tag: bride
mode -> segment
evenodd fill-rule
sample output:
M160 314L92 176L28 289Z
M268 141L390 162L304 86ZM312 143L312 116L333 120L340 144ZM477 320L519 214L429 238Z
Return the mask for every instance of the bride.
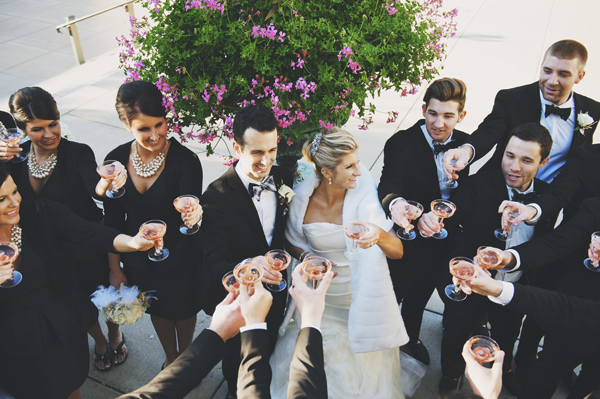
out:
M404 398L400 381L399 346L407 343L408 339L395 297L385 257L401 258L403 254L402 243L392 229L393 222L387 219L378 200L375 182L367 170L360 171L357 140L344 129L335 128L318 134L303 146L303 155L315 166L315 172L295 188L295 195L291 203L286 235L288 252L297 259L302 260L311 253L333 260L337 274L326 295L326 306L321 327L323 338L324 356L329 398ZM273 398L286 398L289 366L300 324L298 313L286 327L284 334L278 341L270 362L273 373L271 392ZM358 242L358 256L349 261L346 255L352 246L352 240L344 234L344 227L352 223L365 225L369 230Z

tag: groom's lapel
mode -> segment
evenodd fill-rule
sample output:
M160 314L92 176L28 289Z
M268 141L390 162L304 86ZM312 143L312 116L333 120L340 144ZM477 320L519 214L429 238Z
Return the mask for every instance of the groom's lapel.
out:
M231 193L236 202L239 204L240 208L247 217L250 224L263 239L266 245L266 239L264 236L264 232L256 209L248 192L232 166L227 174L227 183ZM235 229L235 225L231 227ZM243 224L243 221L239 222ZM240 239L244 239L241 236Z

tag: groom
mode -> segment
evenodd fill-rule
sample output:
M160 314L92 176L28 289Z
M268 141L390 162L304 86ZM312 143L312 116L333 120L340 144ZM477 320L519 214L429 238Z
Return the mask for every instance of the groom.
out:
M272 111L265 106L258 104L241 109L235 117L233 124L234 143L233 148L238 159L230 169L207 188L201 201L203 207L202 240L205 272L203 284L204 311L210 315L225 293L221 280L224 274L230 271L243 260L256 257L255 261L264 264L263 255L271 249L283 249L288 201L277 193L283 185L292 187L292 178L289 172L273 165L276 159L278 138L277 123ZM222 369L229 388L228 398L235 398L240 356L240 340L239 335L226 343ZM270 334L271 352L275 345L278 328L283 319L287 295L287 290L273 294L273 304L265 321ZM277 283L286 276L286 270L280 273L265 269L263 283Z

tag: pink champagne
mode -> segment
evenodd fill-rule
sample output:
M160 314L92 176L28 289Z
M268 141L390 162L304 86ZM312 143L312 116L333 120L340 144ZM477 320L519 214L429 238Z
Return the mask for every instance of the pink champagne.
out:
M143 225L140 229L141 233L144 238L150 241L155 241L161 238L165 235L166 231L166 226L162 224L158 223L150 223Z
M121 171L123 167L120 163L117 164L116 162L111 164L99 166L97 170L98 174L102 177L106 179L114 179L117 174L121 172Z
M174 205L177 211L181 213L188 213L193 211L197 208L199 204L198 200L194 197L188 196L182 196L175 199Z
M432 205L432 212L437 216L441 218L447 218L451 216L452 216L455 211L455 207L451 206L449 203L445 202L437 201L439 202L434 202Z
M0 244L0 261L4 262L7 261L13 261L17 254L17 250L12 246L2 244L1 246Z
M271 251L265 255L265 259L267 263L271 269L277 271L281 271L287 268L290 262L291 258L286 252L282 251L275 250Z
M469 280L474 278L476 274L475 266L471 263L464 261L459 261L451 265L450 270L452 274L456 277L461 280Z
M320 259L316 258L310 258L306 260L301 264L302 270L307 276L308 279L315 280L321 280L326 273L331 269L331 263L328 261L324 261Z
M237 266L234 270L234 275L236 280L240 283L248 286L252 286L259 282L263 275L263 271L262 268L256 266L248 263Z
M422 210L416 207L410 206L409 207L408 206L404 215L407 219L412 220L416 219L417 218L421 215L422 211Z
M240 285L235 278L233 272L229 272L223 276L222 282L226 290L237 295L239 293Z
M470 338L468 344L469 351L473 358L481 364L491 362L495 360L497 356L500 349L497 343L492 339L488 337L484 336L475 336Z

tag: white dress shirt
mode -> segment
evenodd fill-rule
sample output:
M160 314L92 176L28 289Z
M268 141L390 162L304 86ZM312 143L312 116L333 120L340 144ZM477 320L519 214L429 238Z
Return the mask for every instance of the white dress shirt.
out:
M257 211L263 230L268 245L271 245L275 222L277 203L277 194L269 190L263 190L261 194L261 198L259 202L256 196L252 196L252 201ZM258 184L258 182L252 179L240 170L239 163L235 166L235 170L245 187L247 191L250 183Z
M443 169L443 163L444 153L442 152L434 156L437 171L438 181L441 193L443 199L447 200L450 196L452 190L446 186L446 175ZM432 157L433 153L434 142L428 132L425 123L421 127L421 128L426 139L432 151ZM446 144L453 141L453 133L451 133L447 140L440 144Z
M569 117L566 121L554 113L545 118L545 114L546 106L553 104L544 98L540 89L541 109L540 124L547 128L552 136L553 142L549 160L547 164L538 170L536 177L548 183L552 181L559 172L561 167L566 163L566 159L572 143L576 119L575 110L575 105L572 92L570 98L564 104L557 106L560 108L571 108L571 113Z

